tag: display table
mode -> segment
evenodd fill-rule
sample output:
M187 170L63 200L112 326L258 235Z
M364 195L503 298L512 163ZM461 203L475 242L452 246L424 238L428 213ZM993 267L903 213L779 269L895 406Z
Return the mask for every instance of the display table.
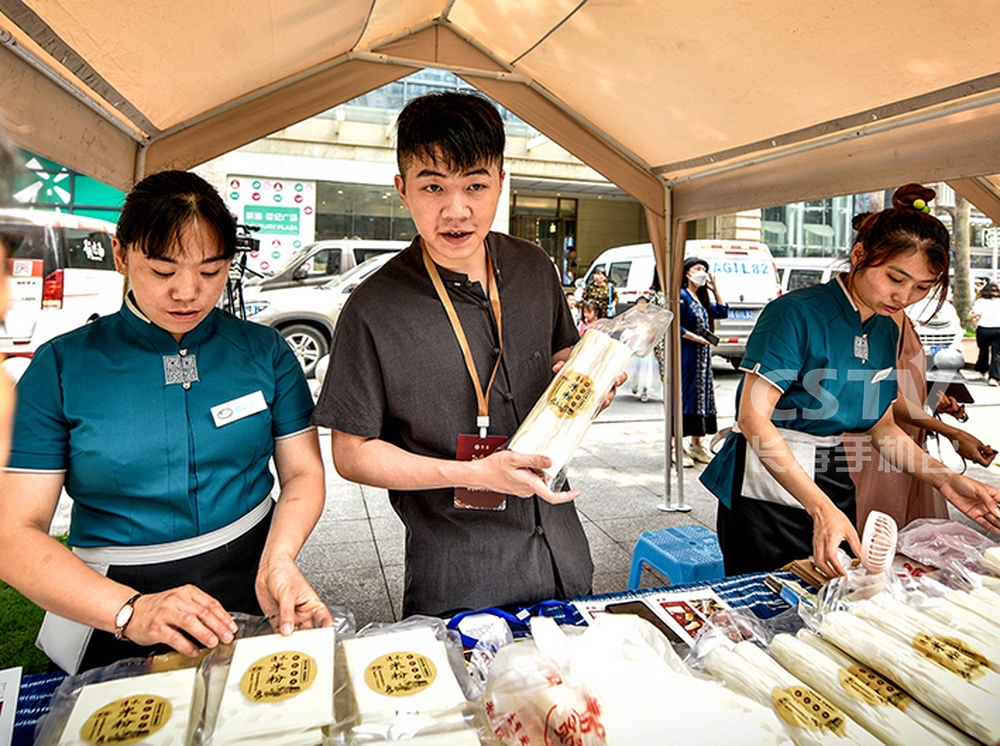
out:
M617 602L640 598L647 595L669 591L681 591L704 587L709 587L732 608L746 609L760 619L768 619L788 609L789 605L766 586L764 580L766 572L727 578L585 597L574 601ZM64 673L25 675L21 681L12 746L30 746L34 743L35 725L48 711L53 692L66 677ZM531 608L541 614L555 618L558 623L579 626L587 624L572 603L544 603ZM525 636L527 628L527 615L524 609L509 611L515 619L523 617L523 628L513 630L516 637ZM786 572L771 573L785 580L794 580L796 576Z

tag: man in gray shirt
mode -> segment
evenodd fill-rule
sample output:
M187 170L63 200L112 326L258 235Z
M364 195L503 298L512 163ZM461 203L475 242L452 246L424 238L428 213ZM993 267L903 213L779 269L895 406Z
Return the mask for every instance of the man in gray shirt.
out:
M412 100L399 115L397 192L415 220L420 237L354 292L338 320L328 373L312 422L331 428L334 467L346 479L388 489L392 506L406 526L406 573L402 613L446 616L459 610L577 596L590 592L593 572L589 546L573 503L577 491L552 492L534 470L548 466L547 457L500 450L480 459L513 433L552 379L553 366L566 360L578 337L556 272L547 255L532 243L490 231L501 194L504 129L495 107L481 96L445 92ZM493 509L472 509L469 489L498 493Z

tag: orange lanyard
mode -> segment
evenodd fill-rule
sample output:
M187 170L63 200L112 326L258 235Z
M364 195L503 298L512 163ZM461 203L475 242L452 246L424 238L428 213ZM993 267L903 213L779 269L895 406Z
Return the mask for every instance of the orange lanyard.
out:
M499 349L496 361L486 389L482 388L470 347L455 308L444 286L436 266L421 241L422 253L425 266L440 300L446 312L464 357L467 369L475 389L478 404L476 424L480 431L480 437L485 439L489 425L489 394L498 371L503 342L502 337L502 318L499 294L489 251L486 247L487 277L487 290L496 323Z

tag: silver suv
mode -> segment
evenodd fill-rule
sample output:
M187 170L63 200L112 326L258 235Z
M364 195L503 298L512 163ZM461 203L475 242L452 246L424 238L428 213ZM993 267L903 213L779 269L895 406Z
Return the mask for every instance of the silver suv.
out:
M317 361L329 352L337 317L353 290L397 254L398 250L378 254L322 285L310 287L285 287L273 289L250 285L244 288L244 306L248 320L277 328L294 351L307 377L314 376Z

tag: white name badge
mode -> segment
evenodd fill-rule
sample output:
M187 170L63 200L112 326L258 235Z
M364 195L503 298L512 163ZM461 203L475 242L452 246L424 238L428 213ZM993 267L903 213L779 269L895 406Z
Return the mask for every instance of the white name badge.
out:
M878 383L889 378L894 371L894 368L890 367L876 372L871 379L871 383L874 384Z
M215 406L210 409L216 427L221 427L230 423L267 409L267 404L261 390Z

